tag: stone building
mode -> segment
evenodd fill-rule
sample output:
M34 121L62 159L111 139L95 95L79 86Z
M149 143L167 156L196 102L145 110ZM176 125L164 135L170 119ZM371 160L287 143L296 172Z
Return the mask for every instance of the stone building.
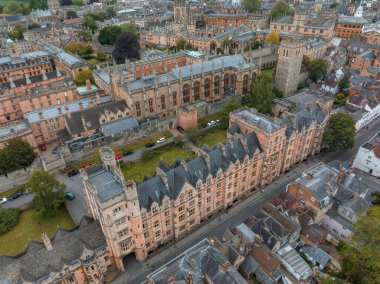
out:
M84 217L77 228L73 230L58 229L50 240L46 233L42 234L43 243L34 241L30 241L25 250L16 256L10 256L0 255L0 280L4 283L73 283L81 284L88 283L104 283L104 276L114 265L113 257L109 250L99 222L93 220L87 217Z
M356 37L360 37L362 34L362 30L365 25L369 22L363 18L348 16L341 16L337 21L335 28L335 35L338 37L347 38Z
M380 21L379 21L376 23L369 24L364 26L362 30L362 36L367 40L365 41L369 44L380 44Z
M119 269L124 269L123 258L130 253L134 254L139 261L145 260L149 252L169 241L180 237L198 227L202 221L223 209L233 205L238 199L271 182L295 163L317 152L322 142L322 135L314 135L316 125L324 125L319 118L327 119L327 115L319 109L311 110L314 116L308 115L307 111L301 111L292 117L295 127L291 124L276 118L270 118L246 108L230 113L230 125L227 142L211 149L206 147L201 151L202 155L192 160L175 162L170 165L161 160L153 176L138 184L133 181L125 181L111 149L107 147L100 149L102 164L89 169L82 169L81 172L88 211L91 216L100 222L108 244Z
M297 90L298 82L299 77L302 64L302 60L306 49L303 41L299 40L295 36L291 39L282 41L278 50L279 56L276 72L275 83L276 87L283 92L284 95L287 96L293 93Z

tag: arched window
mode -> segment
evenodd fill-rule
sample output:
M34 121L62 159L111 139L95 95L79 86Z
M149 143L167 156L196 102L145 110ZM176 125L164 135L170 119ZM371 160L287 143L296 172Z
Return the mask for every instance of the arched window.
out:
M153 105L153 99L151 98L148 100L149 108L150 113L153 113L154 112Z
M210 88L211 83L210 79L206 78L204 82L204 95L205 97L209 97L210 95Z
M186 103L190 102L190 88L188 84L185 84L183 87L183 102Z
M173 103L174 106L178 105L177 104L177 94L175 91L172 95Z
M141 116L141 111L140 102L136 102L135 105L136 110L136 114L137 116Z
M243 92L245 93L249 93L249 79L248 75L244 75L243 80Z
M194 91L194 101L195 101L199 100L200 96L200 82L198 81L197 80L194 84L193 93Z
M234 74L232 74L231 79L231 87L234 91L236 87L236 75Z
M214 79L214 95L217 96L220 94L220 78L219 76L215 76Z
M229 82L230 84L230 78L229 74L225 74L224 77L224 88L226 89L230 88Z
M166 108L166 102L165 97L163 94L161 97L161 106L162 110L165 110Z

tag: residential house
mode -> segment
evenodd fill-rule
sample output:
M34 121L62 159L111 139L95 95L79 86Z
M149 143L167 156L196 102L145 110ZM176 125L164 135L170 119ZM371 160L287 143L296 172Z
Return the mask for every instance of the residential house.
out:
M331 260L331 257L323 250L315 246L305 245L300 248L300 250L313 264L315 266L322 270L326 267L327 263Z
M368 173L376 177L380 177L380 131L366 143L359 148L353 164L354 167L360 170Z

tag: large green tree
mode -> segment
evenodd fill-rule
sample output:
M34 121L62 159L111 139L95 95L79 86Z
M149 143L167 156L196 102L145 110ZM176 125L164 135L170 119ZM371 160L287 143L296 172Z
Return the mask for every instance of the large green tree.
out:
M23 25L19 24L16 24L14 28L9 34L10 37L14 40L22 40L24 39L23 32L27 31L26 30L26 29Z
M376 205L371 208L364 217L361 218L355 225L356 230L347 244L343 246L341 253L343 262L342 264L344 278L350 283L355 284L365 284L380 283L380 206Z
M320 58L317 58L312 60L308 68L310 77L312 79L315 81L317 81L321 79L327 75L327 73L329 65L328 61L325 60Z
M350 114L346 113L337 113L330 116L330 123L328 128L325 134L324 140L329 149L333 151L337 150L342 151L346 151L353 148L355 144L355 139L356 127L355 129L356 122Z
M97 28L96 21L92 15L90 14L85 14L83 19L83 23L84 27L88 28L89 29L94 33Z
M84 70L78 71L76 75L75 82L78 85L84 85L88 79L89 80L91 81L93 80L92 71L90 69L86 69Z
M343 91L349 87L350 80L349 82L349 77L348 75L344 75L340 81L339 84L339 91L341 92L345 92Z
M115 25L111 25L103 28L99 31L98 40L100 44L107 45L114 45L115 42L117 37L122 33L122 28L119 26Z
M222 115L222 119L220 123L221 127L222 127L225 129L227 129L229 125L229 114L234 111L240 108L242 108L242 106L238 100L234 98L230 99L229 99L227 103L223 108L221 113Z
M278 31L272 30L267 36L265 39L265 43L277 44L275 45L279 44L280 38L279 39L279 34L276 32Z
M273 99L274 99L272 79L268 76L264 74L259 74L253 82L251 88L250 104L260 112L266 114L270 113Z
M2 150L0 150L0 175L7 174L13 171L24 168L28 166L33 162L36 157L36 155L31 146L26 142L19 138L14 138L7 141L7 146Z
M261 1L259 0L243 0L242 5L244 9L251 13L255 11L260 10L261 6Z
M6 233L7 232L11 230L19 221L20 214L20 210L17 208L0 208L0 234Z
M65 47L65 50L73 53L78 55L82 57L87 55L91 54L92 50L92 47L88 44L84 44L80 42L72 42Z
M48 9L47 0L29 0L29 5L30 9L34 10L39 9L43 10Z
M35 195L32 204L38 215L41 216L48 217L56 214L59 208L64 201L65 184L61 183L55 179L55 177L47 172L46 171L38 170L39 171L34 171L28 181L28 185Z
M121 30L124 32L128 32L132 33L137 37L139 37L139 34L137 30L137 26L133 23L125 23L121 25Z
M78 30L77 35L80 39L81 40L85 42L88 42L92 40L92 35L91 30L84 29L84 30L79 31Z
M274 18L276 18L292 14L292 10L288 4L283 0L279 0L272 9L270 13L270 16Z

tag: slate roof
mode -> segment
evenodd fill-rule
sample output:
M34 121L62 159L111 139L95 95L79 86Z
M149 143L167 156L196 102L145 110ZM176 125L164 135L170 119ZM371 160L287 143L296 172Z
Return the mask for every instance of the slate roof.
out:
M312 274L313 273L309 266L303 259L296 251L296 250L289 245L287 245L279 250L277 253L280 257L281 260L289 272L298 280L305 280L309 278Z
M119 111L124 112L128 108L125 100L119 100L121 101L116 101L104 104L101 104L91 108L70 113L70 117L68 117L66 113L65 117L67 128L71 135L75 135L81 133L85 131L82 121L82 117L84 118L88 130L101 129L100 118L107 110L111 113L115 113L115 114Z
M229 283L234 284L247 283L244 279L232 266L225 257L215 247L211 246L208 240L205 239L200 242L161 267L147 277L151 282L153 284L166 284L169 277L173 277L175 282L173 283L186 283L186 275L190 274L192 278L192 283L196 284L200 284L204 283L204 278L207 277L212 283L219 284ZM226 270L222 270L223 265L227 265Z
M355 227L349 222L339 215L334 209L330 209L326 214L327 217L329 217L334 220L341 225L343 226L341 227L345 227L348 229L352 232L355 232Z
M126 117L121 119L120 119L106 123L101 126L101 130L104 135L105 136L109 136L122 132L126 131L130 129L134 129L139 127L139 124L135 117Z
M264 115L259 113L254 113L253 111L246 108L245 108L238 110L233 113L234 115L235 116L244 121L266 131L266 132L273 133L279 130L285 126L280 122L282 121L274 121L273 118Z
M318 263L319 265L322 269L326 266L328 262L331 258L326 252L319 248L314 246L305 245L299 249L312 261Z
M101 166L98 167L100 168L92 170L87 170L89 183L95 186L97 191L97 195L101 202L104 202L110 199L119 194L123 193L122 181L110 171L107 171Z
M25 77L21 77L23 78L13 80L15 87L18 87L28 85ZM47 79L51 79L56 78L65 74L65 72L63 71L59 71L61 75L57 75L57 71L51 71L53 72L48 72L46 73L46 77ZM43 82L43 74L37 74L39 75L31 76L29 78L30 82L33 83ZM0 89L12 89L10 81L8 81L2 83ZM66 80L68 86L74 86L74 85L71 80L65 79L65 82ZM33 89L38 89L38 87L34 87ZM44 87L40 86L39 86L40 89Z
M106 241L99 222L95 221L88 217L83 217L79 226L73 230L58 229L51 240L53 247L49 252L42 243L31 241L24 252L14 257L8 256L0 256L0 279L4 280L8 279L11 283L24 282L36 283L40 280L45 279L52 272L59 272L65 264L70 264L79 261L84 249L88 249L92 251L98 251L106 248Z

